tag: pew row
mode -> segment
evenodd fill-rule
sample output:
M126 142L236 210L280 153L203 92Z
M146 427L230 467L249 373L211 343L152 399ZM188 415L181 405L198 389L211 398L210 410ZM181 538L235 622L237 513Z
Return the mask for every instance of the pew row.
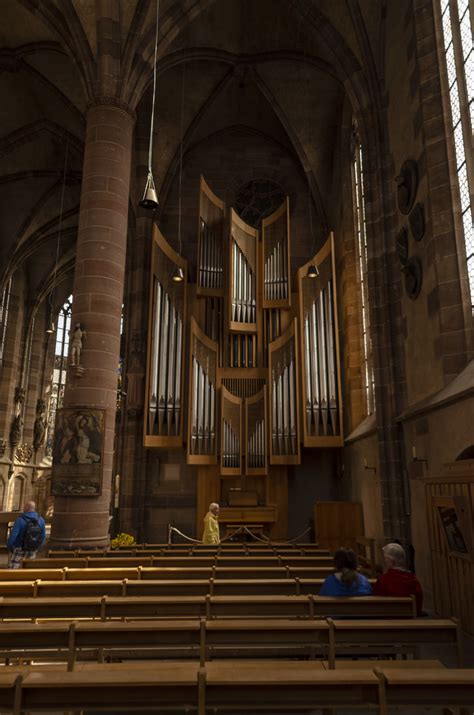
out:
M175 556L195 558L209 556L209 557L224 556L247 558L264 557L279 557L283 558L296 556L329 557L330 553L328 549L309 548L287 549L262 548L245 549L241 547L224 549L214 546L208 546L197 549L193 548L171 549L147 546L148 547L132 547L115 549L69 550L47 550L46 554L48 558L85 558L89 557L100 558L108 558L140 556L154 556L168 558Z
M81 581L77 580L55 581L43 580L0 582L0 595L6 597L30 597L105 596L187 596L238 596L279 595L284 596L318 594L324 579L305 579L293 578L260 580L256 579L207 579L185 580L127 579L118 580L91 580Z
M373 597L337 598L313 596L207 596L146 597L108 597L12 598L0 598L0 619L4 621L26 619L93 619L136 618L204 617L208 619L218 617L255 617L312 618L324 616L361 618L416 618L416 603L414 598L391 598Z
M263 580L274 579L295 578L324 579L334 571L329 567L273 567L250 568L241 567L231 568L218 566L193 568L137 567L116 567L107 565L100 568L72 568L66 567L59 569L0 569L0 582L9 581L22 581L42 579L47 580L121 580L125 578L132 580L141 579L162 580L172 580L229 579L246 580L259 579Z
M341 619L263 619L215 618L210 620L198 619L127 621L80 621L71 623L54 621L43 623L0 623L0 657L7 661L12 658L67 660L69 669L73 668L77 659L102 660L108 658L131 660L153 658L199 658L201 663L220 657L244 657L325 658L331 669L335 667L336 657L367 657L381 654L394 655L418 655L418 649L426 644L441 646L455 651L458 665L463 666L462 638L458 623L452 619L402 619L381 621Z
M203 556L155 556L151 555L125 556L120 555L109 558L114 567L160 567L173 568L200 567L209 568L213 566L232 568L256 568L284 566L314 568L333 568L333 559L328 556L315 557L311 556L297 556L280 557L273 555L260 557L246 556L207 555ZM104 568L104 562L110 560L105 557L68 557L58 557L27 559L23 560L23 568L30 569L83 568Z
M200 715L210 711L280 711L325 709L358 710L386 715L391 707L409 707L411 713L421 713L428 707L472 707L474 700L474 670L448 670L437 668L423 668L407 671L396 668L357 671L346 669L328 671L321 668L319 663L264 663L257 669L253 663L213 662L201 668L195 663L159 663L141 670L117 668L106 665L74 672L42 671L6 672L0 673L0 709L17 715L30 711L64 712L68 710L151 711L164 710L196 712Z

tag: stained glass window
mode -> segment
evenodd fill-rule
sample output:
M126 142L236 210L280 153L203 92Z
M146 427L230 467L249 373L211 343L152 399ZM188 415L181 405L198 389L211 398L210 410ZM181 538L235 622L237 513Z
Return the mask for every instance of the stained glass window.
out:
M466 250L467 270L472 305L474 310L474 235L473 206L471 198L474 193L474 167L472 131L474 123L474 47L472 29L472 4L467 0L440 0L444 48L447 72L451 113L453 141L454 145L463 231Z
M374 377L371 334L370 329L370 323L367 269L367 243L365 193L363 162L363 149L356 131L353 136L353 155L352 170L354 218L354 226L356 242L356 261L359 286L359 302L361 333L362 362L361 367L363 389L365 393L365 398L367 415L373 414L375 408L374 401Z
M71 323L72 299L72 294L61 308L59 312L55 337L55 347L52 376L51 381L51 393L49 405L47 441L46 444L46 455L52 456L52 452L56 411L62 406L66 379L69 344L69 338Z
M12 279L11 276L5 285L0 298L0 367L2 365L6 338L9 310L10 299L12 283Z

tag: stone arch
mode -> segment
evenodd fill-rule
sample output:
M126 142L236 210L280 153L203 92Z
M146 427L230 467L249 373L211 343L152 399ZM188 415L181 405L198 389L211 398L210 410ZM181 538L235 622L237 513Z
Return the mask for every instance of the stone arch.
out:
M9 481L8 490L8 511L21 511L22 509L26 494L27 484L27 476L21 473L12 475Z

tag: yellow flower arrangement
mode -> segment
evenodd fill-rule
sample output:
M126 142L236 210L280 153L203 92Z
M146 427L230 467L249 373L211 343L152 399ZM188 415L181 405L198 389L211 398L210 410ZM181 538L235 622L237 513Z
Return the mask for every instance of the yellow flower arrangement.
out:
M117 549L121 547L132 546L136 544L134 536L126 533L118 533L115 538L111 542L111 549Z

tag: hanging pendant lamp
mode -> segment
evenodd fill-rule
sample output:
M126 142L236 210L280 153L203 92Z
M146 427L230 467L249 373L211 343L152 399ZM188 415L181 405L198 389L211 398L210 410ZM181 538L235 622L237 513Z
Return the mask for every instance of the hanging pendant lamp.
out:
M172 280L175 282L182 282L184 279L184 273L182 268L177 266L176 266L173 272L172 276Z
M317 266L313 264L311 264L308 268L306 277L310 279L314 279L318 277L319 276L319 272Z
M153 137L155 107L156 93L156 70L157 56L158 34L159 0L157 0L156 7L155 38L153 76L153 90L152 107L150 125L149 150L148 155L148 172L147 179L143 196L139 204L142 208L153 211L157 209L159 204L154 181L152 169Z

